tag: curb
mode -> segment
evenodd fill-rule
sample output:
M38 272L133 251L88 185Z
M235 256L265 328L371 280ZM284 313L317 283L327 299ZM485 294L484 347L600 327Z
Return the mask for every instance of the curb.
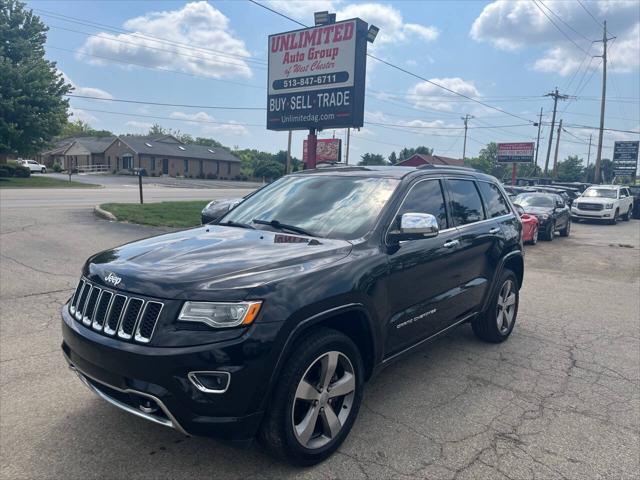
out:
M103 209L98 205L96 205L93 210L95 215L106 220L113 221L118 221L117 217L110 212Z

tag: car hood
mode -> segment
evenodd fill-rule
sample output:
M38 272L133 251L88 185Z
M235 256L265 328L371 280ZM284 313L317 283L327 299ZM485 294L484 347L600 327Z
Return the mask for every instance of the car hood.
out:
M297 275L332 264L350 253L352 246L348 241L308 237L268 231L211 225L141 240L99 253L88 260L84 272L91 280L109 287L120 279L115 288L139 294L164 298L194 298L218 290L245 289ZM112 273L111 282L105 280Z
M575 202L591 203L596 204L603 204L612 203L616 201L617 200L612 198L596 197L581 197L583 196L576 198Z
M524 209L526 213L534 215L538 215L545 214L550 215L554 212L552 208L544 207L526 206L523 206Z

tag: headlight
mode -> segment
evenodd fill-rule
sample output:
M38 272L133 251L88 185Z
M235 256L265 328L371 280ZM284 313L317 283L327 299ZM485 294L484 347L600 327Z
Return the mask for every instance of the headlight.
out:
M234 327L242 325L250 325L256 318L261 306L261 301L227 303L219 302L198 302L186 301L178 317L179 321L203 323L215 328L225 328Z
M612 209L614 205L613 203L608 203L605 205L605 209Z

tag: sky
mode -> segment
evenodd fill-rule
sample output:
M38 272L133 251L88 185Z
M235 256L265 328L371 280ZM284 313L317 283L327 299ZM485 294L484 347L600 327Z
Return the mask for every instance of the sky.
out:
M605 128L640 132L640 1L535 0L509 1L420 1L364 2L344 0L256 0L263 5L311 26L314 11L336 11L337 20L358 17L381 28L368 52L410 72L406 73L367 58L365 127L351 133L350 164L367 152L387 155L404 147L429 146L439 155L461 158L463 153L463 116L469 115L466 156L474 156L490 142L536 141L537 129L532 123L544 109L538 163L543 165L546 158L553 100L545 95L557 88L570 99L559 101L557 120L563 119L559 159L578 154L586 163L592 134L591 163L595 158L599 125L602 70L603 20L614 39L609 42ZM97 129L107 129L117 133L145 133L153 123L196 136L212 137L232 148L253 148L273 152L287 148L287 132L266 131L267 35L300 28L296 23L246 0L176 2L172 1L70 1L32 0L27 2L49 27L46 54L75 88L73 94L99 99L71 98L72 119L82 119ZM611 158L614 140L639 140L640 134L607 130L603 143L603 158ZM300 159L305 131L293 133L292 153ZM321 131L319 138L346 138L346 129ZM478 101L458 96L425 81L429 80ZM148 103L168 103L182 106L161 106ZM112 100L130 100L142 103L125 103Z

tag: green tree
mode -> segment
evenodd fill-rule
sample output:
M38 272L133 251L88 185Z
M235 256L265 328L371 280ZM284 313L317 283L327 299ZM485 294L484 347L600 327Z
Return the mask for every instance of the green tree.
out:
M112 136L114 134L107 130L96 130L92 128L89 124L81 120L77 120L72 122L67 122L64 126L59 136L60 138L75 137L91 136L100 137Z
M278 162L271 160L266 161L260 161L253 172L254 174L253 176L257 178L263 178L267 180L273 180L280 177L284 174L284 166Z
M166 129L159 124L158 123L154 123L148 132L148 135L165 135L169 133L170 133L170 131Z
M433 149L425 146L421 146L414 148L403 148L399 153L398 158L398 162L403 161L409 158L415 154L432 155L433 153Z
M571 156L568 156L565 160L558 162L557 167L556 178L561 181L566 182L580 181L583 176L583 170L582 159L575 155Z
M361 156L361 160L357 165L373 165L377 166L384 165L388 165L388 164L383 155L379 154L366 153Z
M397 163L399 161L395 151L392 151L388 158L389 163L393 165Z
M506 164L498 163L497 159L498 147L497 143L491 142L483 149L479 153L478 157L470 158L465 158L465 165L483 172L494 176L499 179L504 179L511 175L511 164Z
M15 0L0 0L0 159L5 160L11 154L31 155L48 146L51 139L60 133L67 120L68 101L62 97L71 91L72 87L63 80L61 73L57 71L55 63L44 59L47 28L31 10L25 8L25 4Z

